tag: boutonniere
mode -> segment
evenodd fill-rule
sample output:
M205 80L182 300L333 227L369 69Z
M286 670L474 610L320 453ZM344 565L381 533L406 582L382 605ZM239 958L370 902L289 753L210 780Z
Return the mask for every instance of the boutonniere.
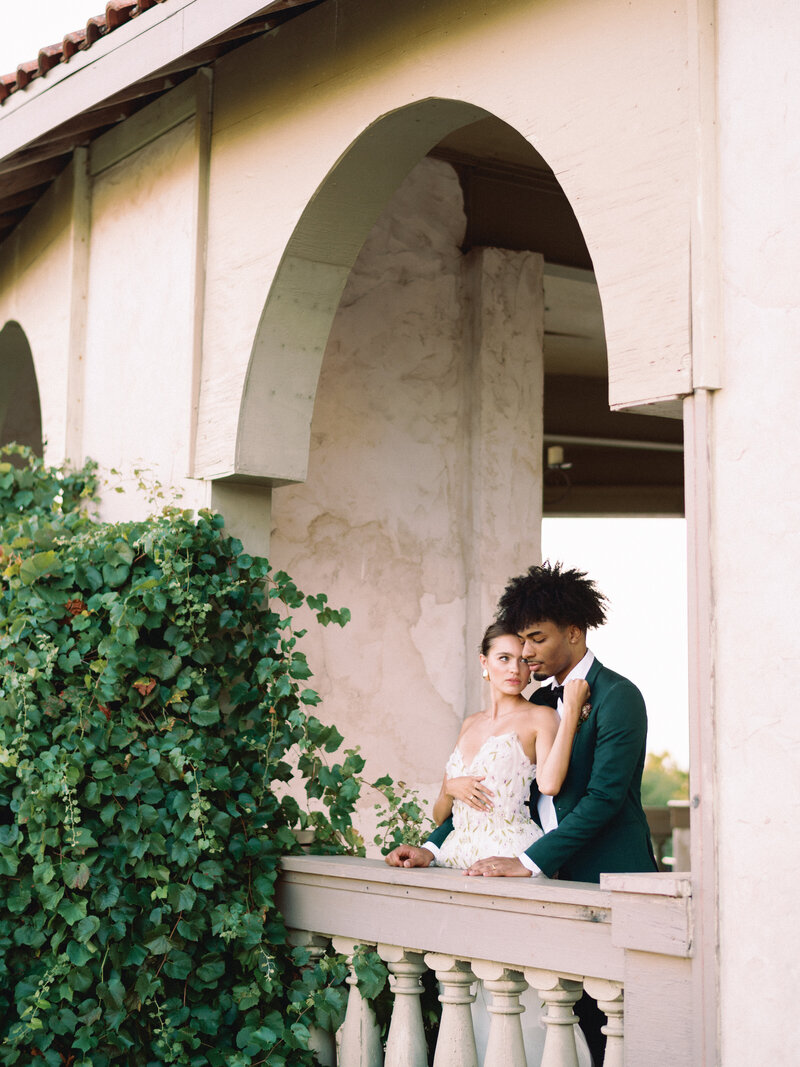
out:
M582 707L579 716L578 724L576 729L580 729L580 727L588 718L592 709L591 703L587 702Z

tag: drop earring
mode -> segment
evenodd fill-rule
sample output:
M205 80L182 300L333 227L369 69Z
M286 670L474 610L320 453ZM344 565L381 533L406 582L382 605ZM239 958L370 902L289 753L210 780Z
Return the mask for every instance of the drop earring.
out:
M484 668L482 672L482 677L486 680L488 680L489 676L488 668Z

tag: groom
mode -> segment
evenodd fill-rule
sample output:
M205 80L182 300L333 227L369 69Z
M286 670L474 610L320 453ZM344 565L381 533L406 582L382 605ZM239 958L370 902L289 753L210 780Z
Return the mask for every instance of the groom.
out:
M537 681L547 682L531 697L532 702L559 707L564 683L582 677L590 687L589 709L576 734L566 778L556 798L541 796L533 783L530 812L546 833L518 857L486 857L473 864L466 874L487 877L528 877L542 875L576 881L599 882L601 873L657 870L640 794L647 728L645 705L639 690L629 680L603 666L586 647L586 632L605 623L605 598L583 572L545 563L510 581L498 603L498 618L521 636L523 651ZM433 833L423 848L400 845L385 858L390 865L408 867L429 866L454 825L449 818ZM585 995L577 1008L595 1063L602 1063L603 1036L598 1032L603 1016Z

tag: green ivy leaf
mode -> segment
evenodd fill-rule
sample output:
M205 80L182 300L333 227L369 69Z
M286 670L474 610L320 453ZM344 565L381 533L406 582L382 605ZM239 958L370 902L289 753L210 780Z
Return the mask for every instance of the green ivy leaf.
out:
M145 946L151 954L158 955L165 954L171 951L172 945L168 937L164 934L155 934L144 942Z
M76 888L81 889L85 887L89 879L90 875L89 867L84 863L80 863L68 862L63 865L63 880L65 885L69 888Z
M208 696L202 696L195 700L190 707L190 716L195 723L205 726L212 725L220 720L220 711L218 703Z
M225 973L225 965L224 961L216 959L211 959L199 966L196 972L197 977L201 982L208 983L214 983Z
M175 911L183 911L190 910L194 904L197 896L196 890L188 885L173 884L169 886L167 897L168 901Z
M80 943L84 943L90 940L99 929L101 924L100 920L97 916L91 915L81 920L75 925L74 932L75 939Z
M130 568L125 564L114 565L109 563L103 565L101 573L104 584L110 588L118 588L127 580L130 574Z
M125 995L125 989L119 977L115 976L110 979L107 983L99 983L97 989L98 996L105 1004L114 1009L119 1009L123 1006Z
M56 552L52 550L37 553L25 559L20 566L20 578L24 585L30 585L46 575L57 573L61 570L61 562Z
M81 920L86 917L87 907L86 899L69 897L62 900L57 909L59 915L64 919L67 924L71 926L77 923Z

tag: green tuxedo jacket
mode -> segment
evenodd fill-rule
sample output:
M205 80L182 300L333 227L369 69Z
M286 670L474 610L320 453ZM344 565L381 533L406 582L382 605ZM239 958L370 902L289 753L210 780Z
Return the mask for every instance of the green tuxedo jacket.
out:
M601 873L657 870L648 826L641 802L641 781L645 755L647 720L643 697L634 684L595 660L586 678L591 690L591 711L587 720L580 725L574 742L567 775L558 795L554 799L559 826L533 843L526 853L547 876L577 881L598 882ZM453 826L449 818L429 838L435 845L440 846ZM532 813L537 820L536 803L538 791L532 791ZM532 703L546 703L538 690L532 698Z

